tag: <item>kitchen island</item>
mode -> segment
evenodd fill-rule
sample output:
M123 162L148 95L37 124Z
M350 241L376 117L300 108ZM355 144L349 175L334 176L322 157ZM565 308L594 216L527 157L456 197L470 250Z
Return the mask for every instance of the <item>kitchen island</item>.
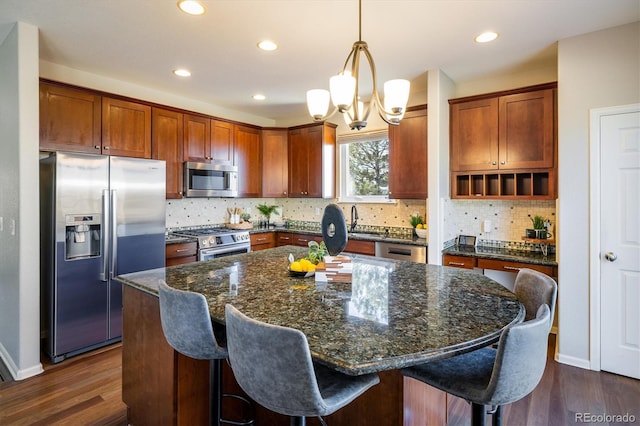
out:
M450 356L495 342L504 328L523 319L524 310L513 294L486 277L459 269L353 255L353 275L350 283L316 283L313 278L291 278L287 271L287 255L292 252L296 258L304 257L308 251L302 247L286 246L278 248L202 262L129 274L117 278L124 283L123 399L129 408L129 421L132 425L156 423L171 424L207 424L208 363L189 359L173 352L164 339L160 325L156 283L162 278L172 287L203 293L207 299L212 319L222 326L224 322L224 305L230 303L251 317L265 322L297 328L306 333L314 360L347 374L379 373L382 382L348 406L328 418L331 425L384 424L401 425L408 415L415 421L418 414L411 411L412 404L423 405L425 396L398 373L399 368ZM257 408L258 424L287 424L287 419ZM238 391L230 370L226 368L225 391Z

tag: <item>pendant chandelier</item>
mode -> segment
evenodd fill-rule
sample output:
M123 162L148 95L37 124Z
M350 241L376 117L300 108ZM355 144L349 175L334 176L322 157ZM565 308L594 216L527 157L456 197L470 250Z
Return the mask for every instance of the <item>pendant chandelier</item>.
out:
M359 0L359 39L353 45L352 49L345 62L342 71L338 74L330 78L330 91L319 89L315 89L307 91L307 106L310 114L315 121L323 121L338 112L342 113L346 122L352 130L366 127L369 114L372 108L376 108L381 118L390 125L398 125L405 113L410 87L410 81L401 79L390 80L384 83L384 103L378 95L376 70L374 62L366 42L362 41L362 31L361 0ZM359 93L360 85L360 60L362 54L367 59L371 73L372 85L372 94L370 100L366 102L362 101ZM328 116L327 114L330 99L335 108Z

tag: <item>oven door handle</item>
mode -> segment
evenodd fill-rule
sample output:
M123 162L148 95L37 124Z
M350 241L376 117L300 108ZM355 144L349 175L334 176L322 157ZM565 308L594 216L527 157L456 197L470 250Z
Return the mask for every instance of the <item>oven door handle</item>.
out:
M221 248L200 249L199 254L199 260L208 255L215 254L223 254L232 252L245 253L243 252L250 253L250 245L242 244L240 245L235 245L227 247Z

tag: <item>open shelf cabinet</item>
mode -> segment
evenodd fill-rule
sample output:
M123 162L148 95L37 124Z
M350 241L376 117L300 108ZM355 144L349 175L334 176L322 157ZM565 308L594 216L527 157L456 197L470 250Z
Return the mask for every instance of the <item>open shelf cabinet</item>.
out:
M555 170L546 170L537 170L509 172L485 173L471 173L459 172L451 174L451 198L471 198L522 199L557 199Z

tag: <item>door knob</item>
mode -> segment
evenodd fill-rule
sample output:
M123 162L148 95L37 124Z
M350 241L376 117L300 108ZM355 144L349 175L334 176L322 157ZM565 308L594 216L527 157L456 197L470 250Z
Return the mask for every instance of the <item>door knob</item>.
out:
M613 262L617 260L617 256L612 252L609 252L605 253L605 259L611 262Z

